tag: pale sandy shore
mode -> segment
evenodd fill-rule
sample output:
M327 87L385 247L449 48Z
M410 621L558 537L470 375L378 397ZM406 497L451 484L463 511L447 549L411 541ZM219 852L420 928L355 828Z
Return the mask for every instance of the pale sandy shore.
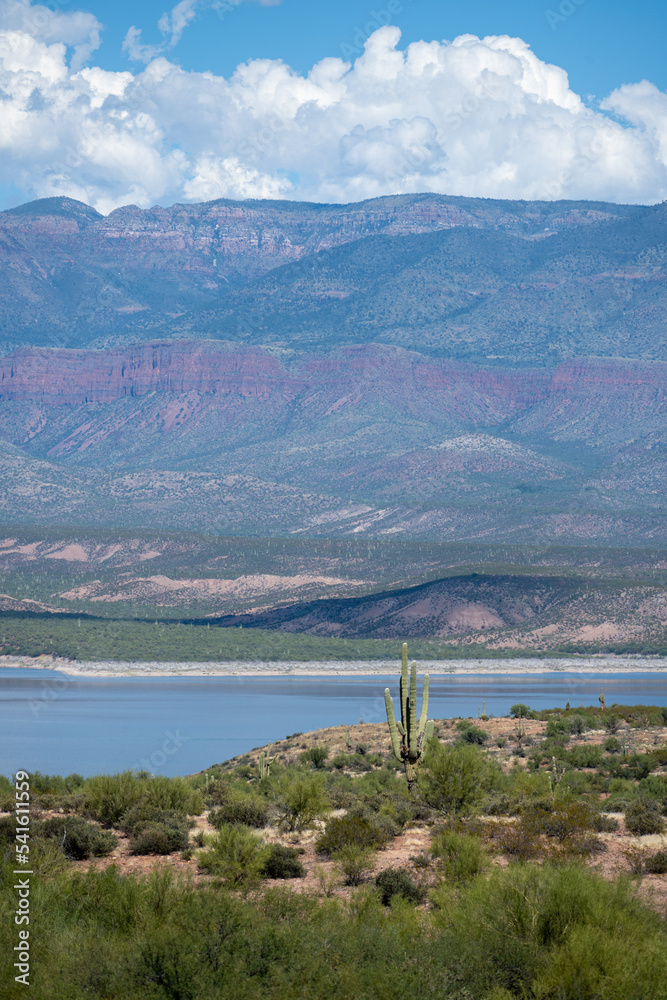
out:
M3 670L21 668L52 670L74 677L93 677L240 676L343 676L392 674L399 668L398 660L348 661L240 661L172 662L73 661L54 657L0 656L0 678ZM446 674L476 675L531 674L551 672L574 673L602 673L658 672L667 675L667 658L600 654L589 657L440 660L419 661L420 670L431 675Z

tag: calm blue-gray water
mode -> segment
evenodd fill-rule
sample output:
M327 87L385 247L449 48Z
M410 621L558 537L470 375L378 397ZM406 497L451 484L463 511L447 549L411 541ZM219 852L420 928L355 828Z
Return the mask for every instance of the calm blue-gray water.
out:
M15 669L0 671L0 773L9 775L18 769L64 774L76 772L86 775L135 768L173 776L188 774L293 733L329 726L384 721L383 691L387 685L397 697L397 673L388 676L266 677L149 677L97 678L69 677L52 670ZM511 705L521 701L533 708L596 705L601 684L605 689L606 703L667 705L667 671L646 673L553 673L510 675L431 675L430 718L476 716L484 701L487 715L507 715Z

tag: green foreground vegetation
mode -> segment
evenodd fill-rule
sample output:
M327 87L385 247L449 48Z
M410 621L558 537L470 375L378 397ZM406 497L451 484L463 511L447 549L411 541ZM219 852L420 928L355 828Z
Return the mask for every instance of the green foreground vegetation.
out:
M318 734L295 733L262 752L254 752L185 779L128 772L94 777L31 775L31 995L38 1000L140 1000L276 1000L340 998L344 1000L385 1000L397 991L446 1000L662 1000L667 997L667 927L663 906L645 905L640 880L667 873L667 849L654 846L626 851L626 874L608 880L595 869L619 823L610 813L623 813L626 830L636 835L664 833L667 810L667 709L654 706L606 706L535 712L520 703L512 708L511 736L493 738L488 718L442 722L426 745L412 794L383 726L377 748L340 733L340 746L328 746ZM2 998L22 997L25 986L14 982L15 824L12 815L0 818L0 976ZM148 873L136 874L94 859L107 857L122 837L130 856L164 856ZM424 834L428 847L393 865L380 864L384 851L408 831ZM13 808L14 783L0 778L0 809ZM309 884L300 892L307 850L316 857ZM215 832L206 834L194 820L205 812ZM540 721L542 737L530 739L525 728ZM176 874L171 858L186 862L187 873Z
M53 656L74 660L202 662L211 661L272 661L387 660L396 658L396 641L389 639L345 639L239 627L227 628L204 624L189 624L173 621L96 618L84 616L12 613L0 613L0 655ZM412 639L411 652L423 660L568 656L601 652L622 654L667 655L667 646L660 642L601 643L563 644L547 651L512 649L490 649L475 641L456 644L427 639Z

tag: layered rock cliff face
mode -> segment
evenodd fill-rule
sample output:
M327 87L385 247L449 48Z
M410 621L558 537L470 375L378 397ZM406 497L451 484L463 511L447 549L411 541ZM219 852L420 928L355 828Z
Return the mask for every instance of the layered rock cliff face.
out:
M503 368L460 363L381 345L337 348L326 353L282 351L205 341L168 341L100 351L24 349L0 359L0 519L127 525L153 525L235 533L398 534L435 538L656 542L663 538L667 474L667 364L597 359L567 361L549 368Z
M266 349L209 341L175 341L134 345L105 351L24 349L0 358L0 400L15 400L47 407L78 407L158 394L169 396L188 394L219 396L210 405L224 407L228 397L266 402L267 419L272 406L300 408L306 419L319 419L376 403L423 421L468 428L490 427L514 418L524 433L567 421L580 427L572 436L584 438L584 423L613 417L617 431L632 436L638 421L646 429L664 420L667 403L667 363L626 360L578 359L541 369L513 369L482 366L426 357L415 352L377 345L342 348L325 355L293 352L281 355Z

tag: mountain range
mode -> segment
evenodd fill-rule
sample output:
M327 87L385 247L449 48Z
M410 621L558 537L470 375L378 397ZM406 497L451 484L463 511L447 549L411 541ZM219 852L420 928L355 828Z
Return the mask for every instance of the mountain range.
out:
M236 535L401 536L439 540L665 545L666 424L667 208L579 202L507 202L428 195L389 197L349 206L224 201L141 210L131 205L104 217L82 203L60 198L37 201L0 214L0 513L5 524L80 525L187 530Z
M0 345L6 352L23 345L99 348L151 339L203 337L297 349L378 342L449 358L536 363L579 356L663 358L667 294L665 285L667 206L625 206L588 202L512 202L422 194L382 198L351 205L325 205L272 201L232 202L227 200L144 210L128 205L104 217L84 204L65 198L44 199L0 213Z

